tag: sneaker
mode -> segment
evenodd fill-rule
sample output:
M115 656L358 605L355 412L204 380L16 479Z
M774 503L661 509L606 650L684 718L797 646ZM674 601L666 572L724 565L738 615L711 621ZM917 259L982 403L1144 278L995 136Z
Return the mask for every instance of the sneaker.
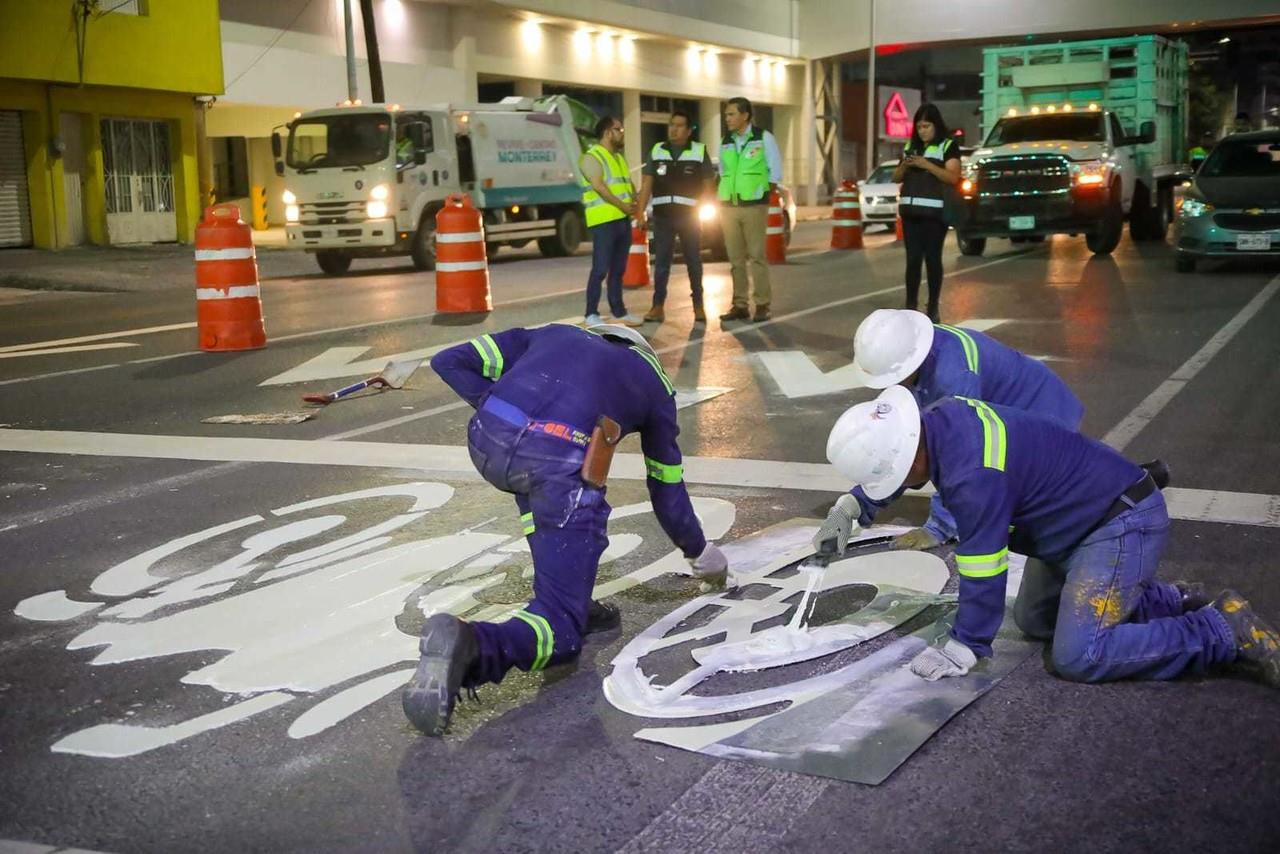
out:
M664 306L660 305L654 305L644 316L644 321L649 322L657 322L662 323L665 319L665 315Z
M750 313L746 306L742 306L734 305L727 313L720 315L721 322L729 321L750 319Z
M593 326L601 325L604 322L600 314L590 314L585 316L583 323L584 327L589 328Z
M618 627L621 621L619 609L614 605L592 600L589 605L586 623L583 634L588 635L609 631Z
M768 304L757 304L753 319L752 317L753 322L757 323L769 320L771 317L771 313Z
M613 318L613 322L623 324L629 327L638 327L643 325L645 321L639 316L629 313L623 316Z
M428 619L422 630L419 646L421 658L414 676L402 693L402 707L406 716L420 732L432 736L441 736L447 728L465 677L480 656L473 628L468 623L448 614L435 614Z
M706 323L706 315L704 305L700 302L695 302L693 306L694 323Z
M1269 686L1280 688L1280 632L1256 614L1247 600L1234 590L1225 589L1209 605L1221 614L1233 632L1237 648L1236 662L1240 670Z

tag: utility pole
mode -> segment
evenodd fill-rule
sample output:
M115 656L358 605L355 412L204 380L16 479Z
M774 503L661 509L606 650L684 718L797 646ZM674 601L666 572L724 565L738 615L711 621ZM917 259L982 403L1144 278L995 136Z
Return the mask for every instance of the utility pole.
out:
M385 97L372 0L360 0L371 86L371 103L385 103Z
M876 166L875 113L876 109L875 58L876 53L875 34L875 14L876 0L870 0L869 43L869 50L867 92L866 176L869 178Z
M342 0L345 34L346 62L348 99L354 102L358 97L358 89L355 52L353 18L350 4L355 0Z

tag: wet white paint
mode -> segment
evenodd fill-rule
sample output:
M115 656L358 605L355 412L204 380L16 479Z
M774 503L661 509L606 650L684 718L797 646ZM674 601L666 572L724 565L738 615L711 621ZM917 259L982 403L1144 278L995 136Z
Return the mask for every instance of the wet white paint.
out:
M298 739L315 735L343 721L391 693L400 690L414 672L414 668L405 668L381 675L346 689L324 700L302 714L289 726L287 733L291 738Z
M64 621L88 614L101 607L102 603L96 602L82 602L71 600L62 589L30 597L21 601L15 609L14 614L30 621Z

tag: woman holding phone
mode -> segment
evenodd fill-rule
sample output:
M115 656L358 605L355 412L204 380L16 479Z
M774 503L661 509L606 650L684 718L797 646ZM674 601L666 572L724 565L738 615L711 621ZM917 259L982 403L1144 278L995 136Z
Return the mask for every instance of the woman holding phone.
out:
M942 250L948 227L944 217L945 197L961 179L959 146L951 137L936 105L926 102L915 113L911 139L893 175L893 180L901 183L899 206L906 252L906 308L917 310L922 263L927 270L928 282L927 314L934 323L939 322L939 301L942 282Z

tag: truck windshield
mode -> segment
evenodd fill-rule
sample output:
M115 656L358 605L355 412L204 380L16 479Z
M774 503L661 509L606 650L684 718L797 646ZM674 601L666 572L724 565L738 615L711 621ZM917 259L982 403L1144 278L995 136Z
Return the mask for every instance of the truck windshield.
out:
M1015 143L1055 140L1066 140L1086 142L1102 142L1105 138L1102 113L1086 113L1075 115L1066 114L1010 117L1001 119L992 130L984 145L989 147Z
M1245 177L1280 178L1280 141L1228 141L1220 143L1215 147L1201 168L1200 175L1208 177Z
M290 131L287 156L288 166L298 169L363 166L381 161L387 156L390 138L390 120L388 116L377 114L350 114L309 118L295 121Z

